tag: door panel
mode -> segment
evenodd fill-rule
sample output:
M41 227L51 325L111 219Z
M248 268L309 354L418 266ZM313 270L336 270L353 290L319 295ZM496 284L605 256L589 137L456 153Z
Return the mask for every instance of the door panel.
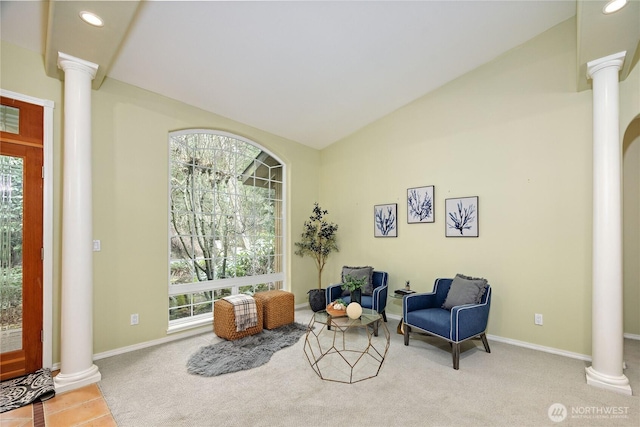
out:
M26 141L21 143L23 109L21 105L20 114L20 134L0 131L0 341L0 381L32 372L42 367L42 341L43 279L42 249L43 243L43 181L42 176L43 150L37 139L33 137L33 123L29 124ZM1 103L5 105L5 97Z

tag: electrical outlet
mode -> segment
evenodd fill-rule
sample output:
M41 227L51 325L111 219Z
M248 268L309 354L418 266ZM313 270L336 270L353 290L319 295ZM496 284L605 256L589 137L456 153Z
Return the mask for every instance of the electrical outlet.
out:
M537 314L537 312L534 316L534 323L537 325L543 325L543 315L541 314Z
M136 312L136 314L131 314L130 319L130 324L133 325L137 325L139 322L139 316Z
M101 241L99 240L93 240L93 251L101 251Z

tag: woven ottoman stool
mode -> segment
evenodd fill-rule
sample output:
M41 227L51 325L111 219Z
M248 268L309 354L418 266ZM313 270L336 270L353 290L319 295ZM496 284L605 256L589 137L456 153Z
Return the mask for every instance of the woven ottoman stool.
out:
M263 323L265 329L274 329L281 326L289 324L294 322L294 294L283 290L269 290L271 291L258 292L253 295L256 301L260 300L263 305L264 318Z
M259 333L263 330L263 302L255 298L258 324L254 327L248 328L243 331L236 331L235 313L233 304L223 299L215 300L214 307L214 331L217 336L229 340L234 340Z

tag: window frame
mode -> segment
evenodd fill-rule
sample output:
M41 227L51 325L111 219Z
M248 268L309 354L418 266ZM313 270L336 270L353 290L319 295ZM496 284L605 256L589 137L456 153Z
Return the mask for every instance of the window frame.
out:
M168 290L166 311L168 324L167 333L173 333L210 324L213 318L213 308L211 313L198 314L179 319L171 320L169 302L170 296L181 295L189 295L200 292L224 289L231 289L231 295L240 293L240 287L272 282L278 282L282 284L281 289L288 290L287 272L287 255L288 251L286 230L287 230L287 168L285 163L276 155L261 144L239 135L213 129L193 128L169 132L167 142L168 159L167 164L168 169L167 190L167 284ZM249 144L267 154L278 162L282 171L281 184L281 202L280 215L275 214L276 218L281 218L280 231L280 271L272 273L250 276L234 277L181 284L171 284L171 263L172 259L171 246L172 233L171 218L171 201L172 179L171 170L172 162L171 158L172 138L178 135L208 134L230 138ZM215 296L211 300L212 305L217 300Z

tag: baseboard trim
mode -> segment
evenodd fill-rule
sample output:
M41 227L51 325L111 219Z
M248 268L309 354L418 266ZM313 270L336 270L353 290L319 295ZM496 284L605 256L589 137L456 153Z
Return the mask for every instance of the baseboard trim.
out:
M132 345L104 352L94 354L93 360L98 360L166 343L196 335L211 332L211 325L201 327L179 333L175 333L162 338ZM580 360L591 362L592 360L591 356L531 343L493 335L487 333L487 338L494 341L544 352ZM640 340L640 335L625 333L623 338L636 340ZM399 321L402 317L399 315L387 313L388 318ZM294 306L296 310L308 308L308 302ZM60 369L60 363L54 363L51 369L54 371Z
M592 361L592 357L588 355L572 352L551 347L544 346L527 342L502 337L493 335L487 334L487 338L491 340L503 343L526 348L539 351L571 358L590 362Z
M494 341L535 350L558 355L575 359L591 362L591 356L554 348L530 343L518 340L487 334L487 338ZM387 317L399 321L402 316L391 314L387 314Z
M487 338L499 342L545 352L571 358L591 362L592 360L592 356L549 347L530 343L518 340L487 334ZM627 339L640 340L640 335L627 333L623 333L623 337ZM399 321L402 317L399 315L391 314L387 314L387 317Z
M213 331L211 325L207 325L178 333L173 333L165 337L158 339L144 342L108 351L94 354L93 360L98 360L146 348L193 336Z

